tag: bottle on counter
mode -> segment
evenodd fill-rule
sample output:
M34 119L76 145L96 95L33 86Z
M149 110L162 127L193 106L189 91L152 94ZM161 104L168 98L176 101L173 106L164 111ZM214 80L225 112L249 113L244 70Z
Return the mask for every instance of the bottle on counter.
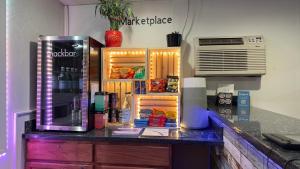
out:
M122 106L121 111L119 117L120 115L119 119L120 117L120 122L126 125L130 124L131 118L131 105L130 103L131 93L126 93L125 96Z

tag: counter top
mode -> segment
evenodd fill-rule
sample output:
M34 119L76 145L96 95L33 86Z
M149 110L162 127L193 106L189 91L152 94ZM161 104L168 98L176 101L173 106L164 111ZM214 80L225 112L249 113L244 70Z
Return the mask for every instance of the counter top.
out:
M103 129L99 130L95 129L87 132L80 132L82 133L74 132L48 131L33 131L29 129L31 127L27 127L27 130L23 137L26 139L43 139L64 140L68 140L91 141L102 141L135 142L157 143L168 144L182 144L180 143L189 144L196 144L219 145L223 145L222 133L222 129L220 130L211 128L200 130L171 129L168 137L149 137L141 136L141 134L137 135L114 135L112 134L116 127L110 127Z
M253 107L250 108L250 112L238 112L236 106L226 107L218 107L213 104L209 104L208 106L211 111L210 116L221 120L224 124L224 130L226 126L232 129L239 135L268 157L281 166L281 167L286 168L288 162L288 168L294 168L300 169L300 151L288 150L284 149L273 143L267 140L262 135L262 133L274 133L288 135L286 134L296 135L300 136L300 120L269 111Z

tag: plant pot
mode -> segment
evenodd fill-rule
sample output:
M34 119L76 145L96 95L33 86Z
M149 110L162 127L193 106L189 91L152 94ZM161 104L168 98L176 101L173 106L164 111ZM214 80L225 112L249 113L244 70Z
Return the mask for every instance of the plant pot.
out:
M167 46L170 47L176 47L181 46L182 39L182 35L176 32L175 33L167 34Z
M115 30L107 30L105 33L105 37L106 47L121 47L122 41L122 32Z

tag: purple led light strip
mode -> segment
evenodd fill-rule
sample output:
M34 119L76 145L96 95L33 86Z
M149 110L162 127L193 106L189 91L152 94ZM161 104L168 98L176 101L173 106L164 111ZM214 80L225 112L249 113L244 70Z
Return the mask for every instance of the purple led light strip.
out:
M53 115L52 108L52 81L53 67L52 54L51 56L52 50L52 45L51 41L49 42L47 42L47 51L46 68L46 79L47 77L46 84L47 93L46 96L46 125L51 125L52 123L52 113Z
M88 103L88 97L87 93L88 89L88 83L87 85L88 79L88 73L87 65L89 65L89 60L87 56L88 55L86 51L87 51L88 46L87 45L88 41L84 41L83 47L85 52L83 54L83 59L87 59L85 60L83 60L83 87L81 104L82 116L82 123L83 127L87 128L88 120L87 116L88 110L87 111Z
M41 114L41 86L42 88L41 83L41 68L42 60L41 62L42 58L41 58L42 53L41 48L42 50L42 43L40 39L38 42L38 46L37 63L37 99L36 104L37 110L36 108L37 113L36 116L37 116L36 118L37 124L41 125L41 118L40 120Z

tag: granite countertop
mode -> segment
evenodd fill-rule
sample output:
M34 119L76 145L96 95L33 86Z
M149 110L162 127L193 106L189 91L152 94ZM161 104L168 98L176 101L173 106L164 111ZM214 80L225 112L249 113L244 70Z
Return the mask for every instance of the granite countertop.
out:
M32 126L28 126L25 133L23 136L26 139L41 139L64 140L89 141L102 141L135 142L151 143L172 144L182 144L180 143L189 144L196 144L219 145L223 145L222 128L217 128L211 127L206 129L200 130L173 129L170 129L169 137L149 137L141 136L142 130L139 135L112 135L113 131L117 129L117 127L112 127L112 126L102 129L96 129L86 132L73 132L51 131L40 131L32 130Z
M219 107L214 104L208 104L209 109L211 110L210 115L218 118L237 133L239 135L253 145L257 149L262 152L271 159L276 162L284 168L285 168L287 163L289 163L289 168L295 168L300 169L300 151L294 150L289 150L282 148L275 144L267 140L262 134L265 133L274 133L288 135L295 135L300 136L300 120L269 111L253 107L251 107L249 112L238 112L236 106L226 107ZM299 159L294 161L293 159Z

